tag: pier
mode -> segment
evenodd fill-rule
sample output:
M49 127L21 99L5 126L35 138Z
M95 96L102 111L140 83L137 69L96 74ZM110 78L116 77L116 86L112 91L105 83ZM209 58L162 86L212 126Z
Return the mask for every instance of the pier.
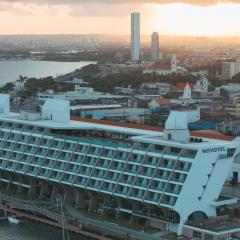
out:
M51 215L46 214L49 216L44 215L49 219L47 219L21 211L22 210L24 210L31 211L35 209L36 214L40 212L36 210L40 208L33 208L31 206L27 207L27 205L23 204L18 204L20 203L15 204L11 203L5 204L0 203L0 210L2 210L7 213L14 215L18 218L24 218L36 221L56 227L61 228L62 228L63 224L59 221L55 221L53 215L55 214L52 214L52 219L50 219ZM64 225L64 229L68 231L83 235L97 240L112 240L111 238L103 236L81 229L81 227L76 225L76 226L67 223L65 224ZM8 216L5 216L0 218L0 222L2 220L6 220ZM43 215L49 210L44 210L46 211L41 211L41 215ZM12 207L16 208L21 209L21 210L17 210ZM56 218L58 214L56 214L55 218Z

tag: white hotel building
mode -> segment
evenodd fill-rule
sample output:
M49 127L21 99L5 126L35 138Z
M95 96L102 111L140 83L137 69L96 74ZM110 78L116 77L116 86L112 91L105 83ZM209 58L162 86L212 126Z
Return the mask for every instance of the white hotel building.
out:
M64 196L64 201L73 204L78 208L83 208L91 211L97 209L112 209L116 215L125 214L146 219L150 225L163 229L174 231L181 235L183 226L187 220L204 218L216 215L216 207L227 203L219 198L223 185L232 166L236 152L237 146L236 142L191 136L187 126L187 113L172 112L167 120L164 132L134 128L70 120L69 102L61 100L47 100L40 113L35 116L31 114L17 114L9 112L9 95L0 95L0 182L2 186L12 187L26 191L29 195L35 194L53 199L59 194Z

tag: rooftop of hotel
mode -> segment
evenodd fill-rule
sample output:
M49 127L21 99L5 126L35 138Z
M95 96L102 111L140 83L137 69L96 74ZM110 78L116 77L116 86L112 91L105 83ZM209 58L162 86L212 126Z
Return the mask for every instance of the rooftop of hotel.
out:
M108 125L99 123L94 123L82 121L71 120L67 122L61 122L50 120L30 120L22 119L20 118L20 114L10 113L11 114L4 115L0 114L0 120L29 125L53 129L69 129L90 130L98 130L114 132L130 134L131 135L147 135L151 134L152 135L161 134L161 133L154 131L136 128L136 129L132 128L122 127L112 125Z
M85 130L92 130L112 132L125 134L132 135L134 140L142 142L157 144L171 145L174 143L175 146L186 147L186 144L175 141L170 141L163 138L162 128L138 124L130 124L105 121L81 118L69 121L64 123L50 120L27 120L21 119L19 114L9 113L8 115L4 115L0 114L0 120L29 125L52 129ZM192 137L199 137L203 138L203 142L188 142L187 146L194 148L205 147L217 145L227 145L232 144L230 137L221 134L216 131L201 131L198 131L190 133Z
M68 101L60 100L47 100L42 109L42 112L36 114L24 112L23 114L9 112L8 105L5 110L0 111L0 121L6 121L18 124L22 124L51 129L80 130L93 130L124 134L132 136L135 141L158 144L172 145L186 147L186 145L191 148L207 147L208 146L230 145L234 143L233 138L221 134L216 131L201 131L191 132L191 137L188 133L188 141L179 141L174 138L168 141L164 135L164 130L163 128L137 124L120 123L108 121L99 120L74 117L70 118L70 106ZM168 119L166 123L166 131L182 131L181 134L186 134L187 128L187 112L181 112L173 111ZM0 110L8 100L5 96L0 95L0 99L6 101L2 105L0 100ZM194 138L201 138L201 141L194 141Z

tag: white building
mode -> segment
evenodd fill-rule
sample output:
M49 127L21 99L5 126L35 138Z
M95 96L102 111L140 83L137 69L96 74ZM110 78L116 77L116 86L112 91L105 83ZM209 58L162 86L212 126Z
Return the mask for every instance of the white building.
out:
M42 108L42 119L45 120L51 120L57 122L63 122L61 123L68 122L70 119L70 114L69 116L70 108L70 103L69 101L61 100L54 100L50 99L46 101Z
M240 72L240 59L237 59L233 62L223 62L222 67L222 78L223 80L227 80L232 79L233 76Z
M170 99L162 98L156 98L152 100L148 103L148 107L153 110L155 110L161 107L165 107L171 104L171 100Z
M162 83L158 82L154 83L150 83L144 82L146 83L142 83L141 88L153 89L157 89L159 90L159 94L165 94L169 92L170 90L170 84L168 83Z
M135 12L131 14L131 57L132 61L139 61L140 59L140 14L139 12Z
M185 100L191 99L192 98L191 93L191 88L188 83L187 83L184 89L183 95L180 97L180 99Z
M229 103L227 103L226 107L225 105L225 110L231 117L236 118L240 118L240 98L235 98Z
M197 80L196 84L193 86L193 91L196 92L206 92L204 93L208 92L208 78L207 80L206 76L202 76L201 79Z
M15 91L19 91L24 90L26 81L25 79L23 80L16 80L14 83L14 89Z
M159 59L159 34L157 32L153 32L151 36L151 56L153 61L158 61Z
M174 53L171 60L171 69L172 73L177 73L178 68L176 55Z
M37 94L37 98L39 103L44 103L46 100L51 99L57 99L70 101L79 100L90 100L109 99L120 99L124 97L125 96L117 95L113 95L111 94L94 91L94 89L89 87L78 87L76 91L59 92L55 92L52 90L47 90L46 92L40 93Z
M74 90L75 92L88 93L93 93L94 91L94 89L90 87L82 87L81 85L77 84L74 86Z
M10 110L10 96L7 94L0 94L0 114L8 114Z
M176 55L174 53L173 55L170 62L168 63L159 63L159 62L148 65L143 71L143 74L149 74L164 75L177 74L181 74L183 75L188 72L187 71L186 69L180 66L178 66L177 61Z
M111 209L113 213L125 213L129 218L146 219L149 226L154 226L164 231L173 231L182 234L184 224L190 219L216 216L216 208L229 203L227 199L221 200L220 193L237 153L239 142L192 136L188 129L188 113L176 112L171 112L163 132L157 130L127 125L123 126L98 122L93 123L82 120L69 120L69 103L54 101L46 102L42 114L47 113L47 118L52 115L51 119L31 120L21 119L17 113L0 114L0 143L2 147L0 157L0 183L14 187L41 197L48 193L50 199L56 199L57 194L63 194L64 203L70 204L80 209L86 209L91 212L98 210ZM57 119L61 116L65 120L61 122ZM9 103L5 103L7 108Z

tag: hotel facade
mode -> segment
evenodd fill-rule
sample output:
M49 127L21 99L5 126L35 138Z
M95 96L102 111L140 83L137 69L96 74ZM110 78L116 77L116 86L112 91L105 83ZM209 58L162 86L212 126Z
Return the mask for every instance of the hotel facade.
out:
M30 195L38 195L43 198L55 199L59 195L64 198L64 202L89 211L100 209L113 211L117 215L121 214L146 219L149 225L181 234L185 221L216 216L216 207L227 203L219 198L222 188L233 163L237 150L237 142L191 136L187 126L187 114L180 112L171 112L163 132L129 127L123 127L104 124L70 120L69 102L61 100L47 100L40 113L22 112L18 114L9 112L9 95L0 94L0 182L2 186L15 188L26 192Z

